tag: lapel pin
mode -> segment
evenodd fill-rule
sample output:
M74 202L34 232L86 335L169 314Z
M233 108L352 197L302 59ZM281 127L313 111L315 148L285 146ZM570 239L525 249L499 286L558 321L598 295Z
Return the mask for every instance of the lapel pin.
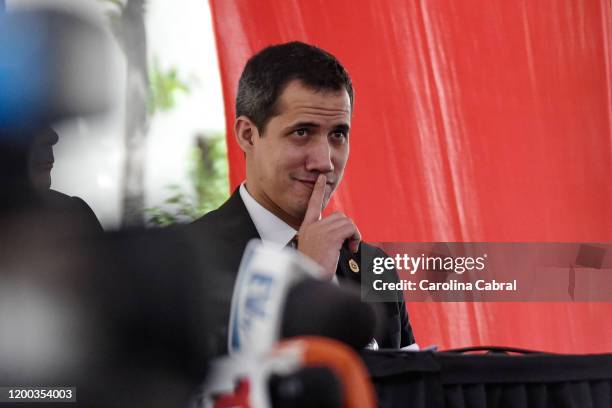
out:
M359 270L359 266L357 263L354 259L349 259L348 263L350 268L352 272L357 273L358 273L360 269Z

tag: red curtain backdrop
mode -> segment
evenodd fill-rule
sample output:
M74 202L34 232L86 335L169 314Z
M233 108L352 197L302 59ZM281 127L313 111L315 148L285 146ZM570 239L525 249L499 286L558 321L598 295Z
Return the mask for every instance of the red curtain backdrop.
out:
M211 0L226 108L231 186L236 187L244 177L244 160L233 135L235 90L241 70L249 56L268 45L297 39L317 45L337 55L353 77L356 92L351 138L351 153L344 180L331 203L332 210L342 210L356 221L366 241L490 241L505 242L612 241L612 6L610 0L561 1L415 0ZM571 353L612 352L612 303L414 303L407 304L417 339L421 345L438 344L443 348L492 344Z

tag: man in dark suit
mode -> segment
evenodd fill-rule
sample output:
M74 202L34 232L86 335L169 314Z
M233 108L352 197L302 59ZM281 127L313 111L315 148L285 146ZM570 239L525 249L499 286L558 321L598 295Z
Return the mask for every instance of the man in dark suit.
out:
M193 228L211 262L211 272L221 274L236 274L245 246L250 239L257 238L280 247L291 245L318 263L330 280L337 280L342 286L361 282L360 265L370 265L373 256L384 256L383 252L361 241L361 234L353 221L340 211L322 218L322 212L341 181L349 154L349 135L353 104L353 87L348 73L335 57L323 50L300 42L293 42L265 48L247 62L239 82L236 104L235 136L246 157L246 179L225 204L195 222ZM395 301L385 304L384 330L374 339L380 348L399 348L413 343L414 339L401 293ZM219 324L228 323L230 296L226 289L220 291L220 301L227 303L227 314L219 317Z
M58 238L95 236L101 234L103 230L96 216L86 202L77 197L72 197L51 189L51 172L55 163L53 147L59 140L58 134L50 127L46 126L39 128L0 133L2 139L0 158L0 188L5 198L0 203L0 209L4 217L11 217L14 221L28 218L34 234L38 231L44 230Z
M67 195L51 189L51 171L55 162L53 150L53 146L58 142L59 138L56 132L50 127L45 127L34 132L33 140L28 155L28 168L29 178L40 199L41 209L45 209L51 215L57 218L61 217L75 228L79 229L81 233L97 235L104 232L95 214L86 202L79 197Z

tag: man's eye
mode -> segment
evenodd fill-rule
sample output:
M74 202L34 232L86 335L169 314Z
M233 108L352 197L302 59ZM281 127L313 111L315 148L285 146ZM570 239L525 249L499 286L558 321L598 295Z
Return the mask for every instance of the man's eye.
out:
M343 131L336 131L332 133L332 136L334 139L341 140L347 139L347 134Z
M293 133L298 136L302 137L307 135L307 129L303 128L299 129L296 129Z

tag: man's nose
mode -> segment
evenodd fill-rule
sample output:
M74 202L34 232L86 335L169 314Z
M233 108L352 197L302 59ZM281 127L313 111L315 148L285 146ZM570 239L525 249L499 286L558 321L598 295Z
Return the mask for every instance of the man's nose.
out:
M333 151L327 138L328 137L318 137L313 140L309 150L306 165L308 171L315 171L321 173L328 173L334 171L333 158Z
M48 128L45 133L46 135L46 139L47 143L51 145L55 145L58 141L59 139L58 135L53 129L49 128Z
M36 142L41 145L54 145L58 142L59 138L57 134L53 129L49 128L40 129L36 135Z

